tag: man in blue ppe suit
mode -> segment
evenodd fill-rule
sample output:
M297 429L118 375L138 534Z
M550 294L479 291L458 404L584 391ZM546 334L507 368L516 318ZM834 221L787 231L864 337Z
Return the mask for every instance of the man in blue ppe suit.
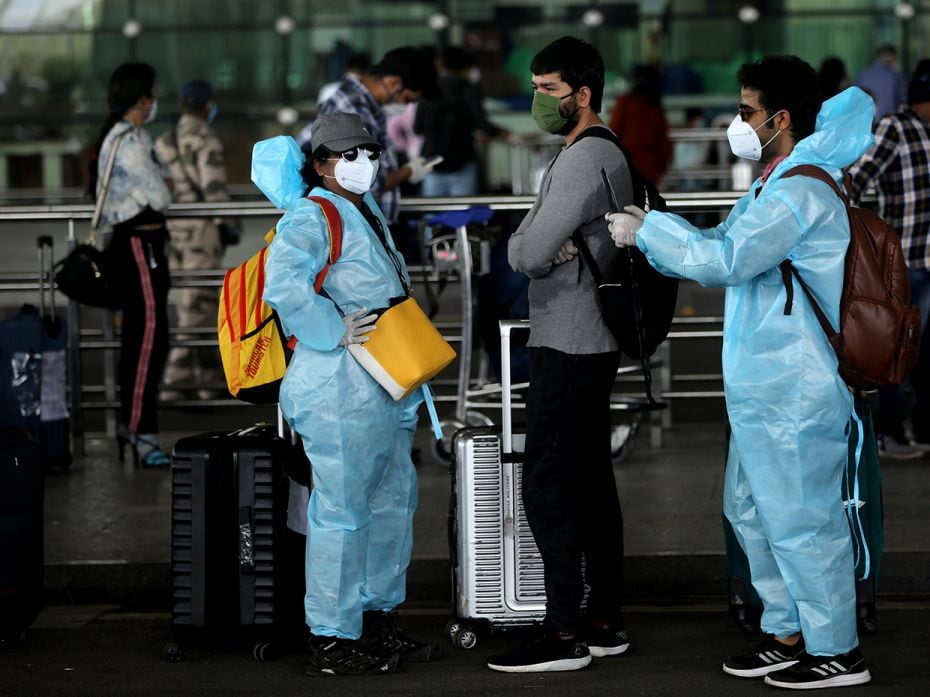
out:
M852 87L821 104L816 71L796 56L770 56L739 69L740 110L727 132L734 155L766 163L763 174L717 228L699 230L677 215L634 209L609 216L611 233L618 246L637 245L660 272L726 289L723 352L724 385L731 428L723 507L748 558L753 584L763 602L762 628L768 636L749 654L730 657L723 663L725 673L748 678L764 676L767 684L795 690L861 684L871 677L857 643L853 553L849 528L838 493L846 463L853 398L838 373L838 361L809 303L795 299L791 313L785 314L787 293L778 264L788 258L812 290L833 325L837 326L850 224L843 203L825 183L803 176L782 177L794 165L819 165L839 182L843 168L857 160L871 145L871 98Z
M300 434L313 469L313 487L307 510L305 615L311 633L307 674L382 674L395 672L404 661L428 661L438 656L438 648L412 640L398 628L389 612L405 599L405 581L412 548L412 521L417 502L417 477L410 455L421 392L396 402L348 352L347 345L366 342L376 316L368 311L389 307L391 299L409 294L410 281L402 258L395 248L386 220L369 192L383 147L364 128L357 114L336 113L320 117L314 124L309 160L291 137L278 137L255 144L251 178L276 206L286 209L267 255L264 300L278 312L287 333L298 340L280 390L280 407L290 426ZM341 255L329 268L319 294L313 282L330 258L330 236L321 205L304 197L305 193L331 201L338 212L343 228Z

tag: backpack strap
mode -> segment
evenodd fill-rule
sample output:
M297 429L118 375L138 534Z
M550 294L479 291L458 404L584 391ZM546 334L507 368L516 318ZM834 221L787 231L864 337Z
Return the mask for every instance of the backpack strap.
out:
M626 162L630 175L635 201L640 190L643 197L643 207L646 212L650 211L649 194L645 179L633 164L632 157L610 128L595 127L586 128L574 141L573 144L586 137L596 137L611 142L620 150ZM646 397L651 405L658 404L652 393L651 386L653 381L649 357L645 356L642 348L644 341L641 319L641 307L639 301L639 292L635 277L635 273L631 273L632 284L631 291L636 300L633 308L637 326L641 368L643 373ZM588 267L598 289L606 285L604 277L579 229L570 236ZM618 207L607 172L602 166L601 173L607 195L614 207ZM634 263L632 250L626 249L627 260L632 270ZM579 283L581 277L582 267L579 263Z
M793 284L791 280L791 274L797 279L803 291L810 301L821 327L828 337L837 334L811 291L789 259L786 259L779 264L787 296L784 312L785 315L790 315L793 303ZM841 199L848 214L849 200L845 193L828 173L820 167L807 164L794 167L785 172L781 177L802 176L813 178L828 184Z
M330 243L330 252L327 262L317 276L314 282L314 288L318 293L321 289L331 265L341 256L343 231L341 218L335 205L326 198L317 196L308 196L307 198L317 203L321 208L327 223Z

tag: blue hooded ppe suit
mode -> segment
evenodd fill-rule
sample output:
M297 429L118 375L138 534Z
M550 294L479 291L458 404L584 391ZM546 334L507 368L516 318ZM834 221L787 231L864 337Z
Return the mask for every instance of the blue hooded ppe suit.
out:
M753 584L763 602L762 630L783 637L801 632L811 655L838 655L857 646L853 552L850 531L838 493L846 463L853 399L838 372L838 359L803 292L795 292L792 313L785 316L786 292L778 264L787 257L810 287L833 326L838 326L845 253L850 237L848 218L842 202L826 184L804 176L779 177L795 165L812 164L823 168L839 182L842 169L858 159L871 146L871 99L857 88L850 88L822 104L813 134L797 143L788 157L776 166L764 184L757 180L720 226L699 230L676 215L650 211L637 235L637 244L655 268L668 275L694 280L706 287L726 287L722 361L727 409L732 429L724 487L724 511L748 557Z
M314 635L356 639L361 636L363 611L392 609L405 599L406 573L412 549L412 522L417 503L417 478L410 454L422 391L395 402L339 342L346 328L336 305L346 314L361 308L373 309L389 307L389 298L406 295L397 272L383 245L355 205L319 186L310 193L331 200L338 210L343 224L342 254L330 268L323 287L329 298L316 294L312 284L329 256L327 225L319 204L302 197L304 185L299 173L304 157L291 137L279 137L257 143L253 155L252 179L274 204L285 209L267 255L264 300L279 313L287 334L297 337L297 344L280 389L280 408L290 426L300 434L313 469L313 485L307 512L306 581L305 611L307 624ZM391 239L386 221L370 193L362 199L380 220L408 284L407 270Z

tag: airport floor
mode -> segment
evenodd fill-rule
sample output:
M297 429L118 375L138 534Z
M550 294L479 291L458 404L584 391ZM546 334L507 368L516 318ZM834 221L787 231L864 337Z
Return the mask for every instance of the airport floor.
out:
M449 479L447 469L433 461L425 427L418 434L420 487L409 601L402 607L401 622L411 634L444 645L445 656L435 663L408 666L397 675L373 678L311 678L302 674L302 650L298 644L271 663L255 662L248 647L189 646L181 663L164 661L161 649L172 639L168 601L170 471L142 470L116 460L114 444L99 437L88 438L87 453L68 470L47 476L46 543L49 603L23 643L0 654L0 694L15 697L55 695L325 695L524 695L541 691L587 695L736 695L774 694L759 681L726 677L719 668L724 657L751 647L728 616L725 597L725 568L720 522L723 438L719 423L684 422L664 431L662 447L651 447L647 428L639 432L627 457L615 467L625 515L628 573L627 622L634 648L623 658L599 659L580 673L509 675L487 670L484 659L522 639L518 633L485 636L471 652L454 648L442 632L450 613L446 527ZM930 575L927 571L930 547L925 525L930 461L885 462L886 537L885 586L878 603L879 634L861 639L874 679L862 694L906 696L930 694ZM164 433L166 443L190 432L178 430ZM197 430L208 430L189 413L185 419Z

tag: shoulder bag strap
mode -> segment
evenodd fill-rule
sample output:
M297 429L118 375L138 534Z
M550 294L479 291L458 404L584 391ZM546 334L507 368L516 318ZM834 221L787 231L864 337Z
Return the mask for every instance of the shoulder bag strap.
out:
M109 156L105 170L103 182L100 195L97 200L93 216L91 222L91 230L88 240L88 244L95 246L96 240L96 230L98 229L103 207L108 191L117 153L122 139L129 133L128 129L114 139L113 148Z
M319 293L331 266L341 256L342 246L342 225L341 218L335 205L325 197L309 196L307 198L317 203L321 208L327 222L330 245L330 252L326 263L315 279L313 287Z

